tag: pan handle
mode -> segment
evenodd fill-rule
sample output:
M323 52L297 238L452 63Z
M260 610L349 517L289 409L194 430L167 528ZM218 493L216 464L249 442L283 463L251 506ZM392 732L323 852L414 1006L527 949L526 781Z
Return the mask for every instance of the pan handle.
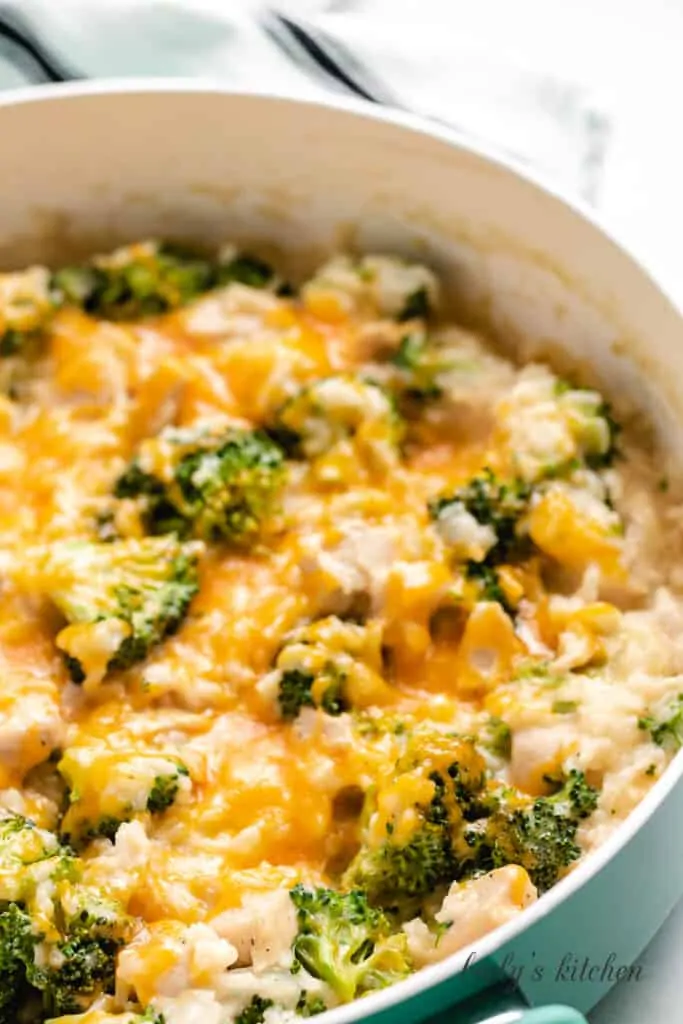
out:
M576 1009L562 1005L552 1005L529 1008L517 988L508 983L487 988L476 995L431 1019L427 1024L587 1024L585 1017Z
M479 1023L482 1024L508 1024L508 1015L510 1024L587 1024L584 1016L574 1009L566 1006L555 1005L520 1011L513 1011L513 1016L504 1014Z
M559 1005L548 1006L525 1009L495 1009L491 1017L490 1013L485 1017L461 1017L457 1007L451 1024L588 1024L583 1015L571 1007ZM444 1015L442 1024L446 1024L445 1019Z

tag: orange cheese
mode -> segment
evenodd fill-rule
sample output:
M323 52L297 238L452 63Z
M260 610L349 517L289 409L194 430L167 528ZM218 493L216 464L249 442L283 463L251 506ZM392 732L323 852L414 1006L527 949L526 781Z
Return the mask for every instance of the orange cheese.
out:
M358 710L470 728L471 717L495 706L495 691L512 677L517 660L528 653L502 605L485 600L440 540L427 511L429 499L464 483L490 459L490 437L460 439L457 420L445 431L428 417L414 430L388 438L386 422L357 424L358 445L340 443L318 473L292 462L276 530L251 554L211 543L201 563L199 591L181 628L123 674L107 670L107 659L128 627L123 627L101 651L95 687L84 691L68 683L58 646L85 657L94 630L66 623L46 601L23 599L21 563L0 608L0 719L0 788L25 785L26 775L58 749L93 754L90 784L68 820L112 813L110 780L125 771L132 754L181 760L190 778L182 798L158 816L136 806L116 850L99 838L82 852L89 879L120 896L131 913L158 927L148 945L149 973L156 977L172 967L177 923L192 924L239 905L244 895L304 880L327 881L355 842L355 825L341 819L335 797L343 790L366 792L391 774L396 756L394 740L353 731L349 721L308 707L296 722L281 720L261 686L292 630L328 614L354 619L359 603L381 633L376 664L362 666L345 680L346 694ZM328 290L311 288L300 301L276 297L249 311L241 337L239 315L225 332L194 328L187 310L127 325L104 323L70 309L57 311L18 413L5 401L0 404L0 561L31 545L91 537L113 484L141 444L167 426L185 427L205 418L229 418L259 428L300 388L333 374L372 376L362 332L369 319ZM572 517L572 510L550 496L532 511L529 532L542 551L575 565L592 558L616 572L619 557L613 538ZM501 566L499 584L510 607L544 598L539 567L530 561L523 567ZM408 775L381 791L379 829L392 818L393 801L428 803L434 783ZM572 623L558 622L543 605L535 628L554 651L563 629L583 629L600 636L587 611ZM391 460L358 468L359 442L372 453L394 445ZM134 984L143 1003L147 995L144 972ZM438 616L453 616L452 628L438 631ZM396 825L409 834L410 810Z

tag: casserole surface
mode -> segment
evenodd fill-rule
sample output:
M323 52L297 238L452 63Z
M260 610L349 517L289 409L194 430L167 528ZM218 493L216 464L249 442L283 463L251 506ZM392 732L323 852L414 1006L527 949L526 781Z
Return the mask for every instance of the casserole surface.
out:
M3 363L0 535L5 592L0 636L6 668L2 741L6 916L28 915L31 954L12 955L23 998L41 1000L43 1016L85 1011L88 1024L160 1014L171 1024L194 1012L219 1024L248 1012L269 1022L343 1003L448 955L511 919L605 839L648 791L679 745L680 612L675 565L681 526L675 483L658 468L641 428L620 427L601 395L538 364L516 367L480 337L442 320L438 280L426 267L382 256L334 258L294 291L267 263L228 247L211 256L146 242L53 274L38 267L0 281ZM362 891L375 909L334 907L367 922L342 971L338 951L322 964L318 929L331 927L319 888ZM64 974L78 941L88 943L87 969Z

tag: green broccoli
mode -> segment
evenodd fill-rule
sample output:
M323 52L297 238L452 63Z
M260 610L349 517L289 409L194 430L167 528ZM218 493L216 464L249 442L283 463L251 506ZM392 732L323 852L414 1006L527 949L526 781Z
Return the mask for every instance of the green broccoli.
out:
M321 996L310 995L306 992L302 992L296 1007L296 1013L303 1017L310 1017L326 1011L328 1008Z
M377 739L387 735L399 737L404 736L412 725L409 721L397 715L382 712L378 713L375 708L371 711L362 711L355 713L353 721L354 729L360 737Z
M570 382L560 379L555 383L555 391L559 407L567 417L570 428L575 440L580 458L589 469L599 470L610 467L619 455L618 442L621 426L614 418L610 404L596 391L586 388L575 387Z
M217 271L213 262L185 248L164 243L146 242L120 249L108 256L98 257L86 265L65 267L54 274L52 280L52 290L64 303L79 306L92 315L112 320L127 320L164 313L183 305L217 284Z
M57 919L61 934L59 939L49 941L50 954L38 963L33 960L26 962L26 977L31 986L41 992L45 1016L51 1017L80 1012L88 1008L100 994L113 992L116 952L131 936L131 921L124 915L120 905L86 889L76 887L62 903Z
M508 482L498 479L490 468L486 468L481 474L470 480L468 484L449 495L443 495L429 503L430 515L442 529L442 533L448 534L448 522L453 514L463 510L475 519L478 525L492 530L492 544L483 557L474 560L479 562L484 561L490 566L523 558L529 553L530 543L520 529L520 524L528 510L531 493L531 487L519 478Z
M336 670L332 663L325 665L323 674L315 676L311 673L296 669L284 671L281 675L278 698L282 718L295 719L303 707L320 707L330 715L338 715L348 708L343 697L343 688L344 676ZM319 700L314 694L317 689L322 689Z
M87 1008L100 993L113 991L115 971L115 958L119 945L109 940L92 939L85 936L67 938L56 947L63 961L58 969L33 974L31 980L33 985L43 992L43 1000L47 1016L52 1017L81 1012Z
M0 904L0 969L3 983L0 987L0 1024L12 1024L41 1003L45 1017L84 1010L101 992L113 991L115 952L131 935L131 923L118 903L79 883L79 867L67 847L60 845L56 837L23 818L13 816L2 820L0 834ZM38 882L42 887L38 897Z
M28 577L30 589L51 599L70 624L57 635L57 645L64 654L71 677L77 684L89 679L97 684L108 670L124 669L145 658L151 649L179 626L197 589L196 551L192 545L182 545L173 537L100 543L79 541L55 544L38 550L32 556Z
M484 760L471 743L453 736L417 731L409 737L407 750L397 763L395 777L387 786L369 794L365 813L366 825L361 848L345 872L343 880L345 886L360 888L366 893L371 904L396 909L412 899L428 895L437 885L452 881L459 873L457 845L465 821L475 820L489 810L484 789L485 777Z
M315 621L292 632L276 658L274 671L267 676L262 685L268 693L275 687L279 713L285 719L295 719L303 707L317 707L332 715L338 715L357 706L383 704L391 695L391 689L382 677L382 631L375 625L363 625L330 616Z
M235 1024L263 1024L265 1011L275 1005L272 999L263 998L258 995L254 995L248 1005L235 1017Z
M493 755L503 760L510 760L512 748L512 733L510 727L501 719L492 715L489 720L480 732L480 744Z
M450 364L435 347L429 344L427 337L421 333L414 332L403 337L391 360L392 365L398 369L400 378L397 382L399 394L407 402L420 402L439 398L443 392L439 382L439 376L450 368Z
M566 867L579 858L581 851L576 841L578 825L596 809L598 797L598 791L588 784L583 773L572 769L554 795L538 798L526 806L522 796L511 791L503 791L498 800L497 807L488 818L478 821L464 835L465 846L471 848L469 857L463 852L460 877L487 871L509 864L517 864L524 868L539 892L544 892L554 885Z
M130 320L166 313L186 304L207 291L234 281L256 288L266 288L275 282L275 275L268 263L247 254L231 254L226 258L208 257L185 246L151 241L127 246L105 256L99 256L85 264L63 267L52 275L51 292L59 303L78 306L91 315L111 320Z
M34 962L34 949L41 936L34 933L29 915L16 904L11 903L0 915L0 1024L14 1024L19 1018L19 1011L27 1000L30 990L26 976L26 965Z
M173 804L182 788L189 792L190 782L188 768L175 757L161 753L138 753L134 751L74 747L67 750L57 766L68 787L69 803L60 823L61 840L79 848L96 838L113 839L121 824L148 813L161 814ZM99 781L105 777L110 785L103 791Z
M36 885L49 866L48 874L56 878L69 878L73 872L73 860L68 850L61 846L59 840L52 832L39 828L30 820L19 814L8 814L0 819L0 904L8 902L24 902L32 896Z
M161 813L173 804L177 796L181 777L189 777L188 769L182 764L178 763L172 773L167 775L157 775L147 800L147 810L151 813Z
M277 277L271 265L257 257L246 254L239 254L219 262L217 272L218 284L225 284L235 282L259 289L266 288L272 285Z
M32 355L37 341L51 320L54 310L54 304L49 285L49 274L44 268L34 267L22 272L0 274L0 358Z
M389 317L400 322L427 317L438 300L439 284L433 272L425 266L396 256L369 254L359 257L346 254L334 257L318 269L302 288L305 303L312 300L314 310L317 296L337 298L344 310L352 306L377 317Z
M402 322L414 319L427 319L431 314L431 305L429 293L426 287L419 287L408 296L396 319Z
M450 823L437 796L429 805L417 807L420 818L420 824L405 842L395 841L390 828L384 842L376 846L363 846L344 874L344 883L356 885L366 892L371 903L395 911L412 899L425 896L437 886L456 877L458 864L454 856Z
M72 845L74 848L78 848L96 839L106 839L113 842L120 826L128 819L126 817L120 818L112 816L103 816L94 821L89 823L78 833L67 830L70 826L66 826L66 832L62 825L61 835L65 843Z
M515 612L500 581L498 566L503 563L523 560L533 553L533 544L524 531L523 522L529 507L532 491L531 487L518 478L508 482L500 480L488 467L452 494L440 496L429 503L428 508L441 536L457 560L463 562L466 578L475 582L481 599L498 602L509 615Z
M2 811L0 818L0 873L4 874L8 863L32 864L58 853L59 842L51 832L40 828L31 820L19 814ZM13 898L0 891L0 901Z
M286 472L283 453L276 444L260 432L233 428L218 430L168 428L157 437L144 444L138 457L116 482L114 493L116 498L138 498L142 504L144 525L153 534L175 532L182 536L193 535L209 541L224 541L246 547L257 541L277 507L278 498L286 480ZM157 474L142 467L149 464L162 467Z
M116 500L132 499L138 503L142 524L147 533L153 535L175 534L181 538L187 538L192 527L166 495L166 488L163 482L155 476L142 470L137 460L133 460L124 471L114 484L113 495ZM115 503L114 506L101 513L96 525L98 539L107 542L118 538L117 515L117 507ZM148 440L145 444L148 450L153 442Z
M236 1017L234 1024L263 1024L265 1012L276 1004L272 999L262 997L258 995L254 995L251 1000ZM307 992L302 992L296 1007L296 1013L303 1017L309 1017L325 1011L327 1007L320 996L310 996Z
M472 580L476 583L480 600L495 602L499 603L508 614L513 614L514 608L510 603L501 584L497 569L485 560L480 562L471 559L466 562L465 571L467 579Z
M7 329L0 338L0 358L6 358L29 354L38 335L31 331L21 332L15 329ZM7 392L12 388L6 388Z
M650 733L651 738L657 745L672 751L678 751L683 745L683 694L678 694L668 706L657 714L641 717L638 722L639 728Z
M294 961L313 976L327 983L342 1001L347 1002L362 994L388 986L406 976L411 970L404 934L393 932L388 919L382 912L370 906L365 895L360 890L343 893L327 888L308 889L298 884L290 894L297 911L298 932L293 945Z
M165 1024L165 1019L163 1014L157 1012L150 1005L142 1015L136 1015L134 1019L130 1021L130 1024Z
M396 453L402 437L403 423L389 395L379 385L348 374L320 379L304 387L282 406L271 428L271 433L289 455L296 458L317 459L345 445L352 445L357 455L374 465L385 465Z

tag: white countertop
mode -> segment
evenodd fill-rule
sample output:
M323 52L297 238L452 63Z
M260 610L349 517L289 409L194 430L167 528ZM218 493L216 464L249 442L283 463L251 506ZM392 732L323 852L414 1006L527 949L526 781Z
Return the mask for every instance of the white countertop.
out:
M639 981L620 982L614 988L589 1015L590 1024L678 1024L683 1018L683 996L681 992L681 967L683 960L683 900L673 911L660 931L638 960L642 969Z

